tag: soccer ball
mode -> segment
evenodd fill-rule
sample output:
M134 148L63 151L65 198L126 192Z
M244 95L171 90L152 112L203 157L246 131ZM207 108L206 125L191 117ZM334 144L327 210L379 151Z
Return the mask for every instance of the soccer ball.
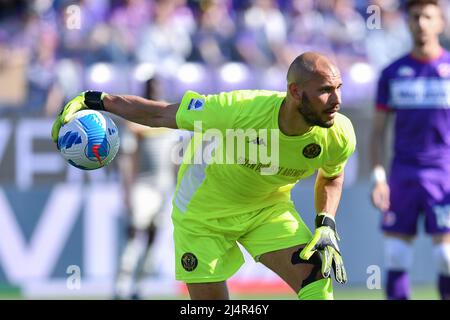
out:
M75 113L74 117L60 128L57 145L59 150L68 163L80 169L87 170L97 169L106 166L113 160L117 153L120 145L120 140L117 127L110 117L103 113L92 110L83 110Z

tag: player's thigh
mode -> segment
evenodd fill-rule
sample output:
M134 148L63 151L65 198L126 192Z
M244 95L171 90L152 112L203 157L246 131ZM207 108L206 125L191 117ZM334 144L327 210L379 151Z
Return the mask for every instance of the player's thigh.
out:
M225 281L220 282L208 283L186 283L189 293L191 300L228 300L229 296L227 286Z
M252 256L257 262L260 256L264 253L288 248L309 242L312 237L312 233L303 221L297 212L292 202L281 202L257 212L252 221L252 226L248 228L249 231L242 235L238 240Z
M257 261L261 262L276 273L292 287L297 293L301 286L303 281L311 272L314 267L310 264L304 264L297 258L299 253L299 248L304 246L312 237L311 232L295 209L293 202L281 202L263 210L258 214L251 230L241 237L239 241L253 257Z
M274 272L281 278L297 293L299 292L301 288L316 280L322 279L321 268L321 261L320 256L316 253L307 261L300 259L299 253L306 244L303 244L262 254L259 261Z
M406 236L414 236L417 232L417 226L420 213L423 206L423 191L416 181L402 177L391 177L389 184L390 186L390 206L389 210L383 213L382 217L381 226L382 230L386 233L400 234Z
M174 227L175 263L176 279L188 283L208 283L221 282L226 280L236 272L244 262L244 258L237 244L235 239L230 238L221 228L220 224L212 226L207 224L206 220L194 219L190 212L180 213L175 207L172 215L172 219Z

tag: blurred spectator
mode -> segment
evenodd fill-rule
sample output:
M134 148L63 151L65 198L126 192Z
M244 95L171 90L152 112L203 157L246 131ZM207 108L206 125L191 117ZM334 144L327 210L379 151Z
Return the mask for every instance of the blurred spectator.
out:
M130 58L137 47L138 37L146 26L150 23L153 10L153 3L145 0L126 0L123 6L121 6L114 10L110 22L111 23L112 39L111 39L114 43L116 48L123 57L117 60L121 60Z
M310 51L317 51L325 53L332 56L332 48L330 42L324 34L325 23L323 14L315 8L315 0L293 0L291 3L291 7L289 10L289 26L287 44L285 48L285 55L284 60L288 63L294 59L298 54L299 52Z
M450 48L450 23L448 23L450 20L450 0L441 0L440 4L442 8L443 13L447 23L446 23L444 31L440 36L440 41L444 48Z
M151 25L147 26L139 39L136 54L138 62L148 62L158 66L167 74L176 74L178 67L184 63L191 52L193 44L191 43L190 30L186 28L185 19L181 19L177 22L177 12L181 11L184 18L188 9L179 4L176 0L158 0L154 2L154 14Z
M331 3L331 10L324 11L324 33L331 45L332 49L335 54L338 65L340 69L347 69L351 64L355 57L364 57L364 41L366 30L365 22L363 18L354 8L354 0L334 0L329 3Z
M130 73L143 62L159 66L163 77L164 90L171 92L174 99L177 92L183 91L185 83L195 82L206 87L202 92L227 90L237 83L247 82L246 87L260 87L278 90L289 62L301 52L318 51L334 58L345 80L344 95L348 105L368 106L369 102L355 82L364 82L367 90L375 84L371 72L380 70L386 63L399 56L410 47L411 41L400 12L401 0L241 0L44 0L20 1L2 0L0 4L0 37L6 52L13 50L28 58L31 67L26 72L28 86L24 85L20 76L14 76L11 81L17 88L14 102L25 90L30 99L26 107L34 109L36 114L51 114L57 111L56 102L91 84L92 67L109 65L114 72L109 87L119 91L126 91L133 86L129 76L121 78L117 74ZM381 13L380 27L372 28L364 18L370 15L366 8L374 4ZM450 26L440 38L444 48L450 47ZM450 16L450 0L441 0L446 16ZM47 40L40 41L43 34L51 38L51 34L57 35L53 45ZM1 64L10 66L6 57ZM244 77L248 70L253 77ZM6 73L0 70L0 76L6 77ZM97 80L103 87L102 78ZM355 63L362 63L356 68Z
M35 53L33 52L27 68L27 99L24 107L28 115L45 115L43 114L53 115L55 106L61 107L64 98L57 80L56 63L57 65L56 52L58 43L58 39L56 34L49 30L39 36L38 46Z
M78 61L83 64L88 64L102 58L92 53L97 49L92 44L92 37L104 28L109 12L109 3L104 0L97 1L91 0L83 0L78 2L75 6L71 3L62 6L60 15L61 25L58 31L61 39L60 52L61 56L70 58ZM109 37L104 37L103 43L108 43Z
M36 51L39 45L39 40L44 33L52 33L57 34L58 25L57 24L56 14L52 7L47 7L43 8L38 6L33 6L34 2L31 2L29 7L24 13L20 20L21 25L17 27L17 21L13 22L12 24L7 20L5 24L7 30L11 31L10 38L12 47L18 47L25 48L30 51L30 54Z
M376 5L380 10L381 23L379 28L368 30L365 42L367 58L371 65L378 71L385 67L389 63L406 53L411 47L411 38L409 34L407 26L400 10L400 4L398 0L372 0L371 4Z
M194 38L194 43L196 43L196 50L198 55L197 59L211 66L217 66L231 60L236 60L236 54L234 51L234 38L236 30L234 22L228 10L227 4L225 0L202 0L200 6L199 26Z
M237 48L244 62L252 67L265 68L273 64L278 62L279 55L285 43L287 34L287 24L285 19L278 7L276 1L272 0L253 0L251 6L245 11L241 21L242 27L239 28L239 32L237 38Z
M26 98L26 94L25 90L26 86L26 69L28 57L27 51L22 48L11 48L7 43L7 35L0 32L0 86L3 90L0 90L0 113L20 108L25 102Z

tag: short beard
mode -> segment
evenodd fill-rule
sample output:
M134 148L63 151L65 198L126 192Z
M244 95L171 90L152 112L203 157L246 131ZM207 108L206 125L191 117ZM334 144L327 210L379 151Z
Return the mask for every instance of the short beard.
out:
M421 39L414 39L414 46L418 48L420 48L424 47L427 43L427 42Z
M303 92L300 106L298 109L299 112L303 117L308 125L314 126L318 126L324 128L329 128L334 125L334 120L332 120L328 122L323 121L317 113L318 112L314 112L312 107L310 101L305 92Z

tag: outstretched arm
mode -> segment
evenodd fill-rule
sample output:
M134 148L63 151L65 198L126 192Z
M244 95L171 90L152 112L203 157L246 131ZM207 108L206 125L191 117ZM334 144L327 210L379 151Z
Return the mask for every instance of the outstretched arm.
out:
M58 134L61 126L69 121L74 115L77 112L84 109L91 109L101 111L107 111L130 121L152 127L165 127L174 129L178 128L176 121L176 114L180 104L171 104L164 102L145 99L137 96L127 95L110 95L102 92L94 91L85 91L67 103L55 121L52 128L52 140L56 143L58 139Z
M152 127L164 127L176 129L178 128L176 122L176 115L179 105L180 104L171 104L164 102L145 99L141 97L130 95L108 95L104 95L103 102L105 110L130 121Z

